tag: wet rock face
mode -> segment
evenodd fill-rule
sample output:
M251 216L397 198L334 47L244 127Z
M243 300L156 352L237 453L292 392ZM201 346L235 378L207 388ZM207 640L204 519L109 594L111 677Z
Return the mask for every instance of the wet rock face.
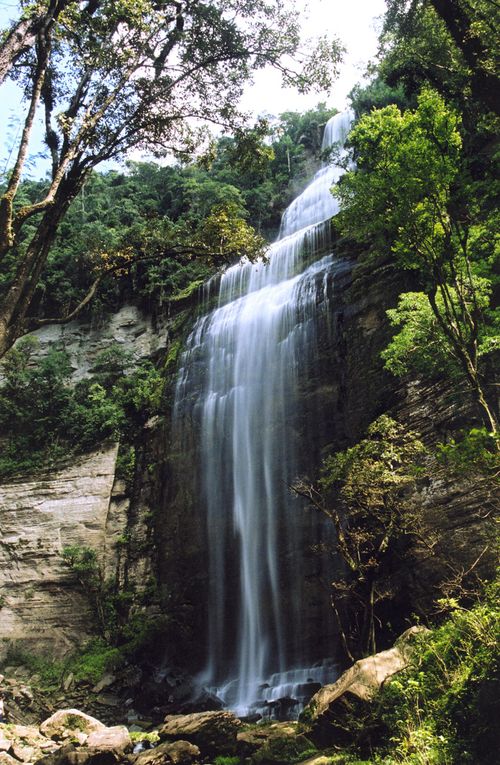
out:
M72 465L51 474L0 485L0 588L3 598L0 614L0 659L4 656L9 642L27 650L61 656L80 644L92 632L93 620L87 601L61 557L63 549L68 546L86 546L95 549L103 566L112 570L116 563L115 541L124 531L126 520L124 509L113 495L117 446L112 446L75 460Z

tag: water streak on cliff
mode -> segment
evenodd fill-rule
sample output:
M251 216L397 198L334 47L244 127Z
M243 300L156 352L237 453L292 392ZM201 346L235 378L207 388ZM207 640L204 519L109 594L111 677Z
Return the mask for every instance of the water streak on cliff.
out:
M257 697L273 698L273 692L262 693L258 686L274 672L277 687L291 685L283 673L303 661L300 644L302 609L300 549L304 546L295 517L299 511L288 488L302 466L298 457L300 401L298 395L299 379L314 361L317 314L328 309L328 283L336 267L331 255L324 255L330 232L329 220L337 211L337 202L329 191L343 170L333 164L323 166L303 193L293 201L283 216L279 240L272 245L268 263L244 263L228 269L220 278L217 308L197 321L183 353L176 391L175 418L179 429L188 420L200 427L200 465L206 509L209 556L208 636L206 682L219 687L226 700L240 712L248 710ZM323 147L344 141L352 116L346 113L333 117L326 126ZM297 675L302 683L315 673L305 670ZM287 603L281 598L286 586Z

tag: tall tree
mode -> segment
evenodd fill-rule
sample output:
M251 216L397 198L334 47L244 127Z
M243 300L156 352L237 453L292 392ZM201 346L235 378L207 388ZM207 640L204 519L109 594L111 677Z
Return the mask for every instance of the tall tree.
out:
M388 0L388 10L385 23L385 30L391 40L395 35L397 40L418 49L424 25L432 24L432 16L443 24L448 34L448 41L443 40L439 27L434 21L435 45L440 51L441 60L434 62L436 76L448 76L459 73L465 78L466 88L473 98L495 114L500 116L500 100L499 96L500 82L499 61L500 7L496 0ZM432 70L433 62L421 61L428 74ZM447 55L443 56L446 47L450 49Z
M425 88L419 98L418 109L402 112L394 105L373 111L362 118L351 133L350 140L356 152L358 169L347 172L337 190L342 205L337 223L345 233L372 245L378 253L391 251L399 266L415 271L422 298L404 297L394 323L405 326L405 332L393 348L400 362L410 345L415 351L433 338L422 331L425 325L439 336L439 347L465 378L482 413L486 425L495 433L498 428L496 414L486 392L483 358L498 345L490 326L491 268L495 250L495 230L493 213L476 209L475 186L467 183L468 175L460 175L462 156L459 118L435 91ZM414 313L419 310L418 320L414 322ZM431 327L429 316L433 317L435 327Z
M322 89L330 85L342 53L340 43L323 39L311 53L301 48L297 13L287 10L281 0L135 0L90 0L85 4L61 0L43 0L26 9L27 16L16 24L0 46L1 71L16 79L25 93L27 111L16 152L16 158L0 200L0 266L8 271L0 301L0 356L33 325L30 309L35 291L58 228L72 200L78 194L91 170L103 161L126 155L131 148L146 148L159 156L167 151L188 152L197 144L201 124L214 123L232 126L240 123L237 105L245 82L254 70L269 64L281 71L285 82L304 90L313 86ZM44 194L34 203L21 205L16 202L36 119L42 113L45 126L45 141L52 168Z

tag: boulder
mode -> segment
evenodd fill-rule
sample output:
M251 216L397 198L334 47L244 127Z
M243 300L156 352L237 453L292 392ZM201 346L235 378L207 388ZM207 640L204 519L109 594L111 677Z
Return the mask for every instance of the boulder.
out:
M37 727L24 725L10 724L0 725L0 754L5 753L14 757L17 762L33 762L40 758L47 749L53 749L59 745L41 735Z
M340 676L336 682L322 687L313 697L301 715L301 720L309 725L309 733L314 741L322 745L333 743L349 743L350 736L346 720L349 716L362 717L367 711L375 694L389 678L408 667L411 660L413 639L416 635L426 631L426 628L414 626L403 633L392 648L358 661Z
M36 761L34 765L115 765L119 762L124 761L112 750L102 751L84 747L75 748L73 744L62 747L57 751L42 758Z
M232 754L236 751L236 738L242 722L232 713L227 711L209 711L184 715L169 715L165 718L163 727L159 730L160 739L170 741L186 740L200 748L202 756L209 756Z
M109 673L105 673L97 683L92 689L92 693L99 693L106 688L112 685L116 680L116 675Z
M0 765L18 765L18 761L11 756L7 753L7 752L4 751L0 752Z
M237 745L238 753L242 758L250 757L257 751L263 747L271 740L281 738L293 738L297 736L297 723L278 722L267 725L258 725L250 727L245 730L241 731L237 734Z
M243 759L251 758L253 762L274 765L281 765L298 760L316 748L303 732L298 730L297 723L291 722L279 722L268 725L252 727L238 733L237 738L237 747L238 755Z
M13 756L19 761L26 763L32 762L35 758L35 748L31 746L28 746L17 743L14 743L11 750Z
M132 748L132 741L128 730L125 726L119 725L117 726L107 727L103 729L92 732L88 737L86 743L86 747L97 749L101 751L110 750L121 754Z
M69 738L77 738L79 741L82 737L81 734L88 735L102 730L106 728L104 724L98 720L77 709L63 709L56 712L42 723L39 729L42 734L47 737L57 741L63 741Z
M134 761L134 765L190 765L200 757L200 749L196 746L186 741L179 740L171 743L167 742L161 744L153 749L140 753Z

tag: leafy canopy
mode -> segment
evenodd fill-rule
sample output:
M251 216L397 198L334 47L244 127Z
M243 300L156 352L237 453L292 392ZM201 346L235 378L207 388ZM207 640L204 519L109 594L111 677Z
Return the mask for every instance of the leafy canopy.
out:
M391 254L398 267L414 271L422 294L413 293L401 297L399 307L389 314L393 324L402 328L385 354L388 367L400 374L413 362L419 371L433 368L429 344L439 351L435 358L439 367L457 368L467 381L489 428L494 432L497 427L494 411L488 402L482 379L481 357L499 347L495 326L496 317L490 305L492 289L492 268L497 252L495 237L495 215L487 198L475 199L477 184L471 177L463 157L460 119L437 92L425 86L418 98L417 109L402 112L395 104L365 114L351 132L350 139L358 168L348 171L335 191L342 206L336 224L343 233L369 246L378 256Z
M14 160L0 198L0 259L6 263L5 291L0 300L0 355L4 354L17 338L33 328L34 296L58 230L72 201L82 188L92 169L107 159L123 159L133 147L161 156L173 152L186 159L199 145L207 124L214 123L234 128L243 124L238 105L242 90L253 71L270 64L280 71L285 83L302 89L327 89L336 73L342 50L338 42L322 40L306 53L301 44L298 14L278 0L161 0L90 0L81 4L70 0L45 0L24 7L24 15L0 41L0 83L8 75L20 84L28 107L24 124L12 152ZM49 181L28 204L20 204L20 188L37 117L43 116L45 142L51 166ZM91 300L101 279L99 273L85 300L63 317L66 321Z

